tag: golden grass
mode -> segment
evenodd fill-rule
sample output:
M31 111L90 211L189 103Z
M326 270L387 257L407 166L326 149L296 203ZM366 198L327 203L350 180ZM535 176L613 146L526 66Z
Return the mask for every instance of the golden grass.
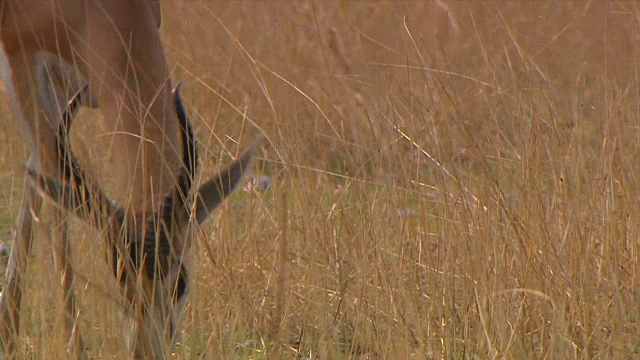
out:
M176 358L316 358L320 359L437 358L596 358L629 359L640 356L640 195L640 109L638 79L640 11L632 2L452 2L447 9L441 2L225 2L165 1L162 31L174 78L183 82L184 96L203 151L203 173L209 174L256 137L258 126L268 137L255 173L270 176L274 185L264 194L239 193L204 227L197 245L196 277ZM101 358L123 355L119 306L107 294L115 291L96 234L76 221L76 265L83 331L93 354ZM36 358L65 358L60 339L56 337L58 293L45 218L28 285L25 335ZM18 135L8 127L0 132L2 144L2 232L17 213L25 151ZM86 116L77 122L76 147L102 160L100 131ZM94 170L106 177L108 165Z

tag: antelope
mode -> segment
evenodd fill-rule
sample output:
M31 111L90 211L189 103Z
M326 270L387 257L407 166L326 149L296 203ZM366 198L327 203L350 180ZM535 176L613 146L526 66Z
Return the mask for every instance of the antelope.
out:
M185 112L178 87L173 91L163 47L159 39L160 14L159 1L150 0L0 0L0 67L5 90L12 105L14 119L19 123L30 153L16 235L13 240L0 307L0 358L19 356L20 310L36 217L40 215L43 198L48 198L55 204L53 218L57 232L54 243L56 267L62 281L64 311L63 332L71 353L82 358L85 348L78 327L78 311L73 292L74 274L71 265L72 252L68 235L67 212L95 226L104 236L115 277L120 285L125 311L132 324L130 350L135 358L168 358L180 332L180 321L190 287L189 268L193 230L233 191L246 175L258 146L258 141L227 167L196 189L191 189L198 166L198 154L193 131ZM74 156L69 140L72 119L82 105L101 109L107 129L113 134L113 153L120 161L113 165L117 189L132 189L117 200L109 199L96 180L87 176Z

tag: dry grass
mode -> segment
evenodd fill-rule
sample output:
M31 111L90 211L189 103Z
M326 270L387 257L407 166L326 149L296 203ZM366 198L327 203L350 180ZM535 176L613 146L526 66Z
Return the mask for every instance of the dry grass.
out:
M194 289L177 358L311 358L316 359L471 358L630 359L640 357L640 103L639 72L640 10L633 2L452 2L448 12L440 2L226 2L164 1L163 35L175 78L184 83L184 93L204 154L203 172L209 174L257 136L257 126L269 137L255 172L271 177L274 185L265 194L238 193L201 232ZM76 269L83 278L75 287L81 303L83 330L93 355L108 358L122 347L118 306L107 294L116 288L102 263L102 246L93 232L78 223ZM37 358L64 358L56 332L58 293L45 218L30 279L25 321L29 350ZM25 150L14 128L2 122L1 224L3 233L17 212ZM100 130L86 115L77 123L76 142L83 153L105 159ZM105 164L93 170L107 176Z

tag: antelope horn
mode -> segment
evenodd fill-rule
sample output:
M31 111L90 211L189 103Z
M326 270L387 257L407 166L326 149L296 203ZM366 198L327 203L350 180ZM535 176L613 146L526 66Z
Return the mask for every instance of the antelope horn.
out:
M164 214L171 214L181 219L188 218L191 210L187 205L187 199L193 198L196 203L194 217L197 223L202 223L208 216L238 185L246 175L261 141L254 143L246 152L215 176L203 184L194 194L190 194L197 169L199 160L192 127L188 121L180 95L180 86L179 83L173 91L177 115L182 133L183 153L183 166L178 177L177 189L164 205Z
M87 93L88 85L86 85L74 95L68 103L58 128L56 149L60 173L64 181L43 175L32 169L28 169L28 175L40 189L44 193L55 202L84 219L90 221L95 221L97 226L102 226L101 220L106 220L103 216L108 216L114 212L115 207L102 191L96 186L87 181L88 177L83 173L75 158L71 149L68 137L73 119L83 101L83 96Z
M180 94L180 86L179 82L172 92L176 109L176 113L179 121L182 143L182 166L177 179L177 188L174 196L179 196L177 197L182 200L178 202L185 208L188 196L193 184L199 163L199 156L195 142L193 130L185 111Z

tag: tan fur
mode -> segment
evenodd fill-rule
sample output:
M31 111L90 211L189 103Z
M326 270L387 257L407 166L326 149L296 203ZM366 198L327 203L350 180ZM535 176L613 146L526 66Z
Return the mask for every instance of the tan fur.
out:
M160 9L158 0L11 0L0 3L2 50L0 54L0 68L7 93L12 101L15 121L21 124L23 135L31 151L29 166L31 178L26 181L17 233L11 251L4 290L0 305L0 356L16 356L20 321L20 307L33 230L34 217L38 216L42 201L34 185L34 179L63 190L58 167L58 128L70 97L86 84L90 90L84 100L85 105L99 106L103 113L106 126L113 134L114 168L117 180L117 189L125 189L117 200L119 212L137 220L118 225L110 234L116 248L128 251L122 240L118 239L120 226L139 227L131 234L143 234L155 231L151 223L145 221L161 207L164 195L176 187L176 174L183 168L181 135L167 64L157 30L160 23ZM170 301L181 267L188 265L181 255L162 253L157 256L174 262L168 268L163 284L159 285L141 271L139 283L134 282L138 274L129 274L130 282L126 283L129 305L139 312L136 320L138 328L146 327L148 331L137 334L136 357L163 358L168 353L185 300L176 305ZM202 199L196 208L195 218L184 206L180 217L169 235L172 249L187 249L184 243L193 219L200 221L235 188L255 151L255 146L248 153L195 194L191 193L192 199ZM56 237L56 266L62 279L65 307L64 332L69 339L70 350L80 356L83 352L83 345L77 330L77 307L72 293L73 275L70 263L71 253L63 210L57 208L55 215L59 231ZM49 195L54 201L65 202L52 191ZM163 310L150 314L154 306ZM148 304L140 299L150 299Z
M143 209L150 204L157 204L160 196L173 186L172 182L179 163L179 140L175 115L169 106L171 86L167 65L157 30L159 21L157 1L132 0L15 0L6 2L3 12L1 39L8 61L16 94L22 113L25 137L34 138L32 150L38 161L39 169L52 176L56 170L49 161L52 153L55 124L59 117L47 118L37 111L43 105L38 103L33 84L38 80L37 68L45 65L71 68L78 72L77 76L86 78L102 109L107 127L114 135L113 157L122 165L115 168L120 189L144 189L120 196L130 196L130 207ZM59 93L57 97L62 104L80 87L67 77L57 84ZM43 53L48 59L48 65L43 62Z

